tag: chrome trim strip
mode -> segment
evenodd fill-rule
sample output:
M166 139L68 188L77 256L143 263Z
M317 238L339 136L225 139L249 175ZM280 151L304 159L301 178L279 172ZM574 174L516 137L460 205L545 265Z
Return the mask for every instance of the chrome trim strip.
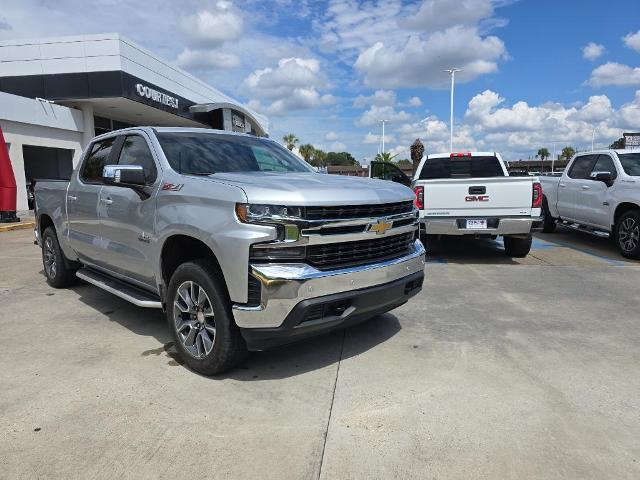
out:
M250 273L260 280L262 289L261 306L248 307L243 305L232 305L236 323L242 328L279 327L291 310L300 302L306 299L381 285L394 281L424 270L425 262L425 250L420 240L415 240L412 253L399 258L373 264L327 271L322 271L304 263L292 264L250 264Z

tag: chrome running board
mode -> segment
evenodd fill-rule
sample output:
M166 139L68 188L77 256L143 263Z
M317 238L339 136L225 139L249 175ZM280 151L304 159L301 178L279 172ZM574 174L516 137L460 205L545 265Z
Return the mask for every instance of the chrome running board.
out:
M162 309L162 304L158 296L154 296L153 294L97 271L85 267L76 272L77 277L88 282L133 304L139 307L148 308L153 308Z
M590 234L596 236L603 238L610 238L610 233L591 227L586 226L578 223L564 220L561 220L559 223L564 226L572 229Z

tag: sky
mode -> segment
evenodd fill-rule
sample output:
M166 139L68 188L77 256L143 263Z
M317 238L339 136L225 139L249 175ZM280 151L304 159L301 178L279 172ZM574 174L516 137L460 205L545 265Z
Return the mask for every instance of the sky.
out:
M127 0L55 0L3 0L0 15L0 39L118 32L269 117L271 137L280 140L285 133L293 133L303 142L328 151L348 151L364 164L380 150L381 119L386 119L385 150L407 159L411 142L420 137L428 153L449 151L449 76L442 69L457 67L454 114L454 151L497 151L510 160L531 158L541 146L558 152L567 144L579 150L590 149L593 134L596 146L604 147L627 131L640 131L640 0L502 0L338 1L286 0L233 2L225 0L161 0L146 2Z

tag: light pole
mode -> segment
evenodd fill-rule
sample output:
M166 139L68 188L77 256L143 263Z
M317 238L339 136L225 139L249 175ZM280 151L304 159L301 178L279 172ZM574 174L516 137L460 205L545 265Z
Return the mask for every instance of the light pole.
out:
M452 68L450 69L446 69L442 71L447 72L451 75L451 85L450 108L450 152L453 152L453 122L454 114L453 110L454 106L454 91L455 77L455 73L460 71L462 69Z
M595 133L597 129L597 128L594 127L592 131L591 152L592 151L594 151L594 145Z
M385 149L385 123L389 121L388 120L382 119L383 120L378 120L381 122L382 126L382 142L381 140L382 146L382 152L384 155Z

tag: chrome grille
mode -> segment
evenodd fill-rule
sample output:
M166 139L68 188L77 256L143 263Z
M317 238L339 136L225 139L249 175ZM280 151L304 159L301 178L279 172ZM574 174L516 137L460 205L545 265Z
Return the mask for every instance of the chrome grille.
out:
M336 206L314 207L305 207L304 216L306 220L347 219L378 217L412 212L413 208L413 201L400 202L381 204Z
M397 258L409 253L415 238L415 232L410 232L404 234L360 241L314 245L307 247L307 261L317 268L323 270L364 265Z

